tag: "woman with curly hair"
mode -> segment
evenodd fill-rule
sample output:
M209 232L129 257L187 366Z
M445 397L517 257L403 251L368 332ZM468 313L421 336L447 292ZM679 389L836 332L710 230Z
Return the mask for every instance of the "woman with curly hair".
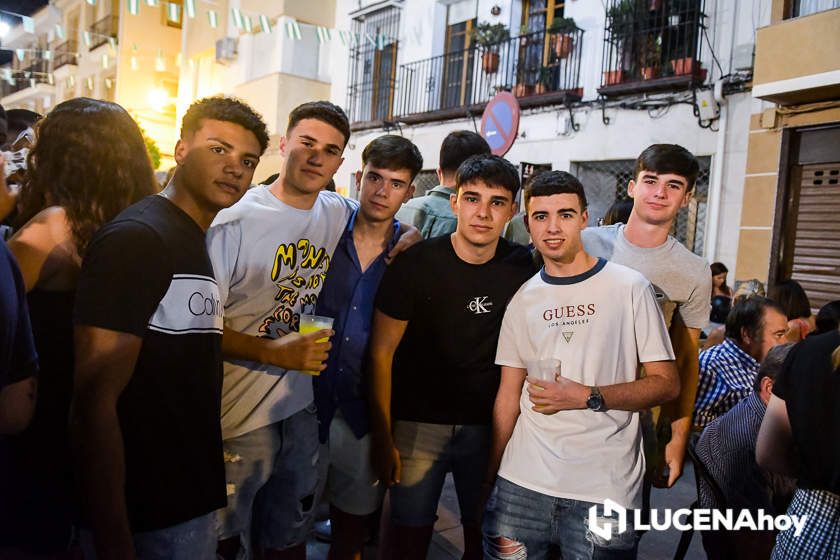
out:
M85 98L74 98L58 105L38 124L37 139L28 157L28 173L21 192L21 221L26 221L9 241L9 247L18 260L27 292L33 331L40 360L39 391L35 414L29 429L9 443L16 468L14 479L0 482L12 486L4 495L4 506L0 515L0 530L15 537L6 544L37 552L53 553L65 549L70 541L73 516L71 463L67 432L67 421L73 381L73 303L81 262L87 246L96 231L125 208L157 190L152 168L139 127L122 107L110 102ZM6 496L20 498L8 503Z

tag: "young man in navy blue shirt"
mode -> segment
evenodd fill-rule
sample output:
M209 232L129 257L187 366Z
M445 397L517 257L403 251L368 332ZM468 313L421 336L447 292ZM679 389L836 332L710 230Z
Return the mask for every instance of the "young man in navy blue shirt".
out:
M401 226L394 216L403 203L411 199L414 189L412 183L424 162L418 148L406 138L387 134L374 140L362 152L363 170L356 173L360 206L351 216L333 255L326 281L318 300L316 314L334 318L332 346L325 370L313 380L319 423L319 437L329 450L326 493L329 500L333 539L330 557L336 559L361 558L367 517L378 509L382 498L382 489L371 466L368 402L363 377L363 361L371 328L375 296L386 267L386 257L401 236Z

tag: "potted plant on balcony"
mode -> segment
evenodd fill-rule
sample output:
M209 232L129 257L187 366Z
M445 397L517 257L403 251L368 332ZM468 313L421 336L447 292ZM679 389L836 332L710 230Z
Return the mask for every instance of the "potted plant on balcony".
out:
M649 80L660 76L662 51L661 46L661 35L649 35L644 41L640 55L640 72L642 80Z
M552 89L552 72L553 68L549 66L543 66L540 68L538 81L535 87L535 94L539 95L543 94Z
M578 30L574 18L567 18L559 17L553 19L549 31L553 37L554 43L554 51L556 56L560 59L564 59L568 57L571 52L574 45L574 33Z
M498 71L499 63L499 47L502 42L507 41L510 37L509 31L502 23L492 24L486 22L477 25L472 31L471 36L473 42L481 47L483 51L482 58L482 67L486 74L492 74Z
M634 32L635 0L620 0L611 6L607 11L607 21L611 39L616 48L617 54L617 69L604 71L604 85L614 85L624 82L624 59L633 38Z

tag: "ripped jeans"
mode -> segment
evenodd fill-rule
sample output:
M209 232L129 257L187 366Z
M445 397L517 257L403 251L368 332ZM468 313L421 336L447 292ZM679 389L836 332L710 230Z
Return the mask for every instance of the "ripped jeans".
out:
M313 404L283 420L223 442L228 500L227 508L219 511L219 541L239 535L242 553L239 558L252 558L255 550L263 549L282 550L304 543L314 521L314 513L324 487L326 464L320 457L317 418Z
M553 497L524 488L499 477L488 501L483 524L483 546L485 558L500 560L541 560L549 557L549 552L555 548L563 559L623 560L636 558L638 539L632 526L622 533L614 532L609 541L589 531L588 526L589 508L594 505L598 508L599 519L603 519L603 505L570 499ZM618 527L614 519L612 527Z

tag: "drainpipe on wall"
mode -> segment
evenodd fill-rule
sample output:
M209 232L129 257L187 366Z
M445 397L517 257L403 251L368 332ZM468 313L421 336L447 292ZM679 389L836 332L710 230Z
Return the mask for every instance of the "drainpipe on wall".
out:
M706 231L706 238L704 244L704 256L710 262L717 260L717 245L718 231L722 209L723 174L728 118L728 104L722 93L723 80L719 80L714 86L714 97L716 102L720 104L719 128L716 149L712 169L707 205L709 219Z

